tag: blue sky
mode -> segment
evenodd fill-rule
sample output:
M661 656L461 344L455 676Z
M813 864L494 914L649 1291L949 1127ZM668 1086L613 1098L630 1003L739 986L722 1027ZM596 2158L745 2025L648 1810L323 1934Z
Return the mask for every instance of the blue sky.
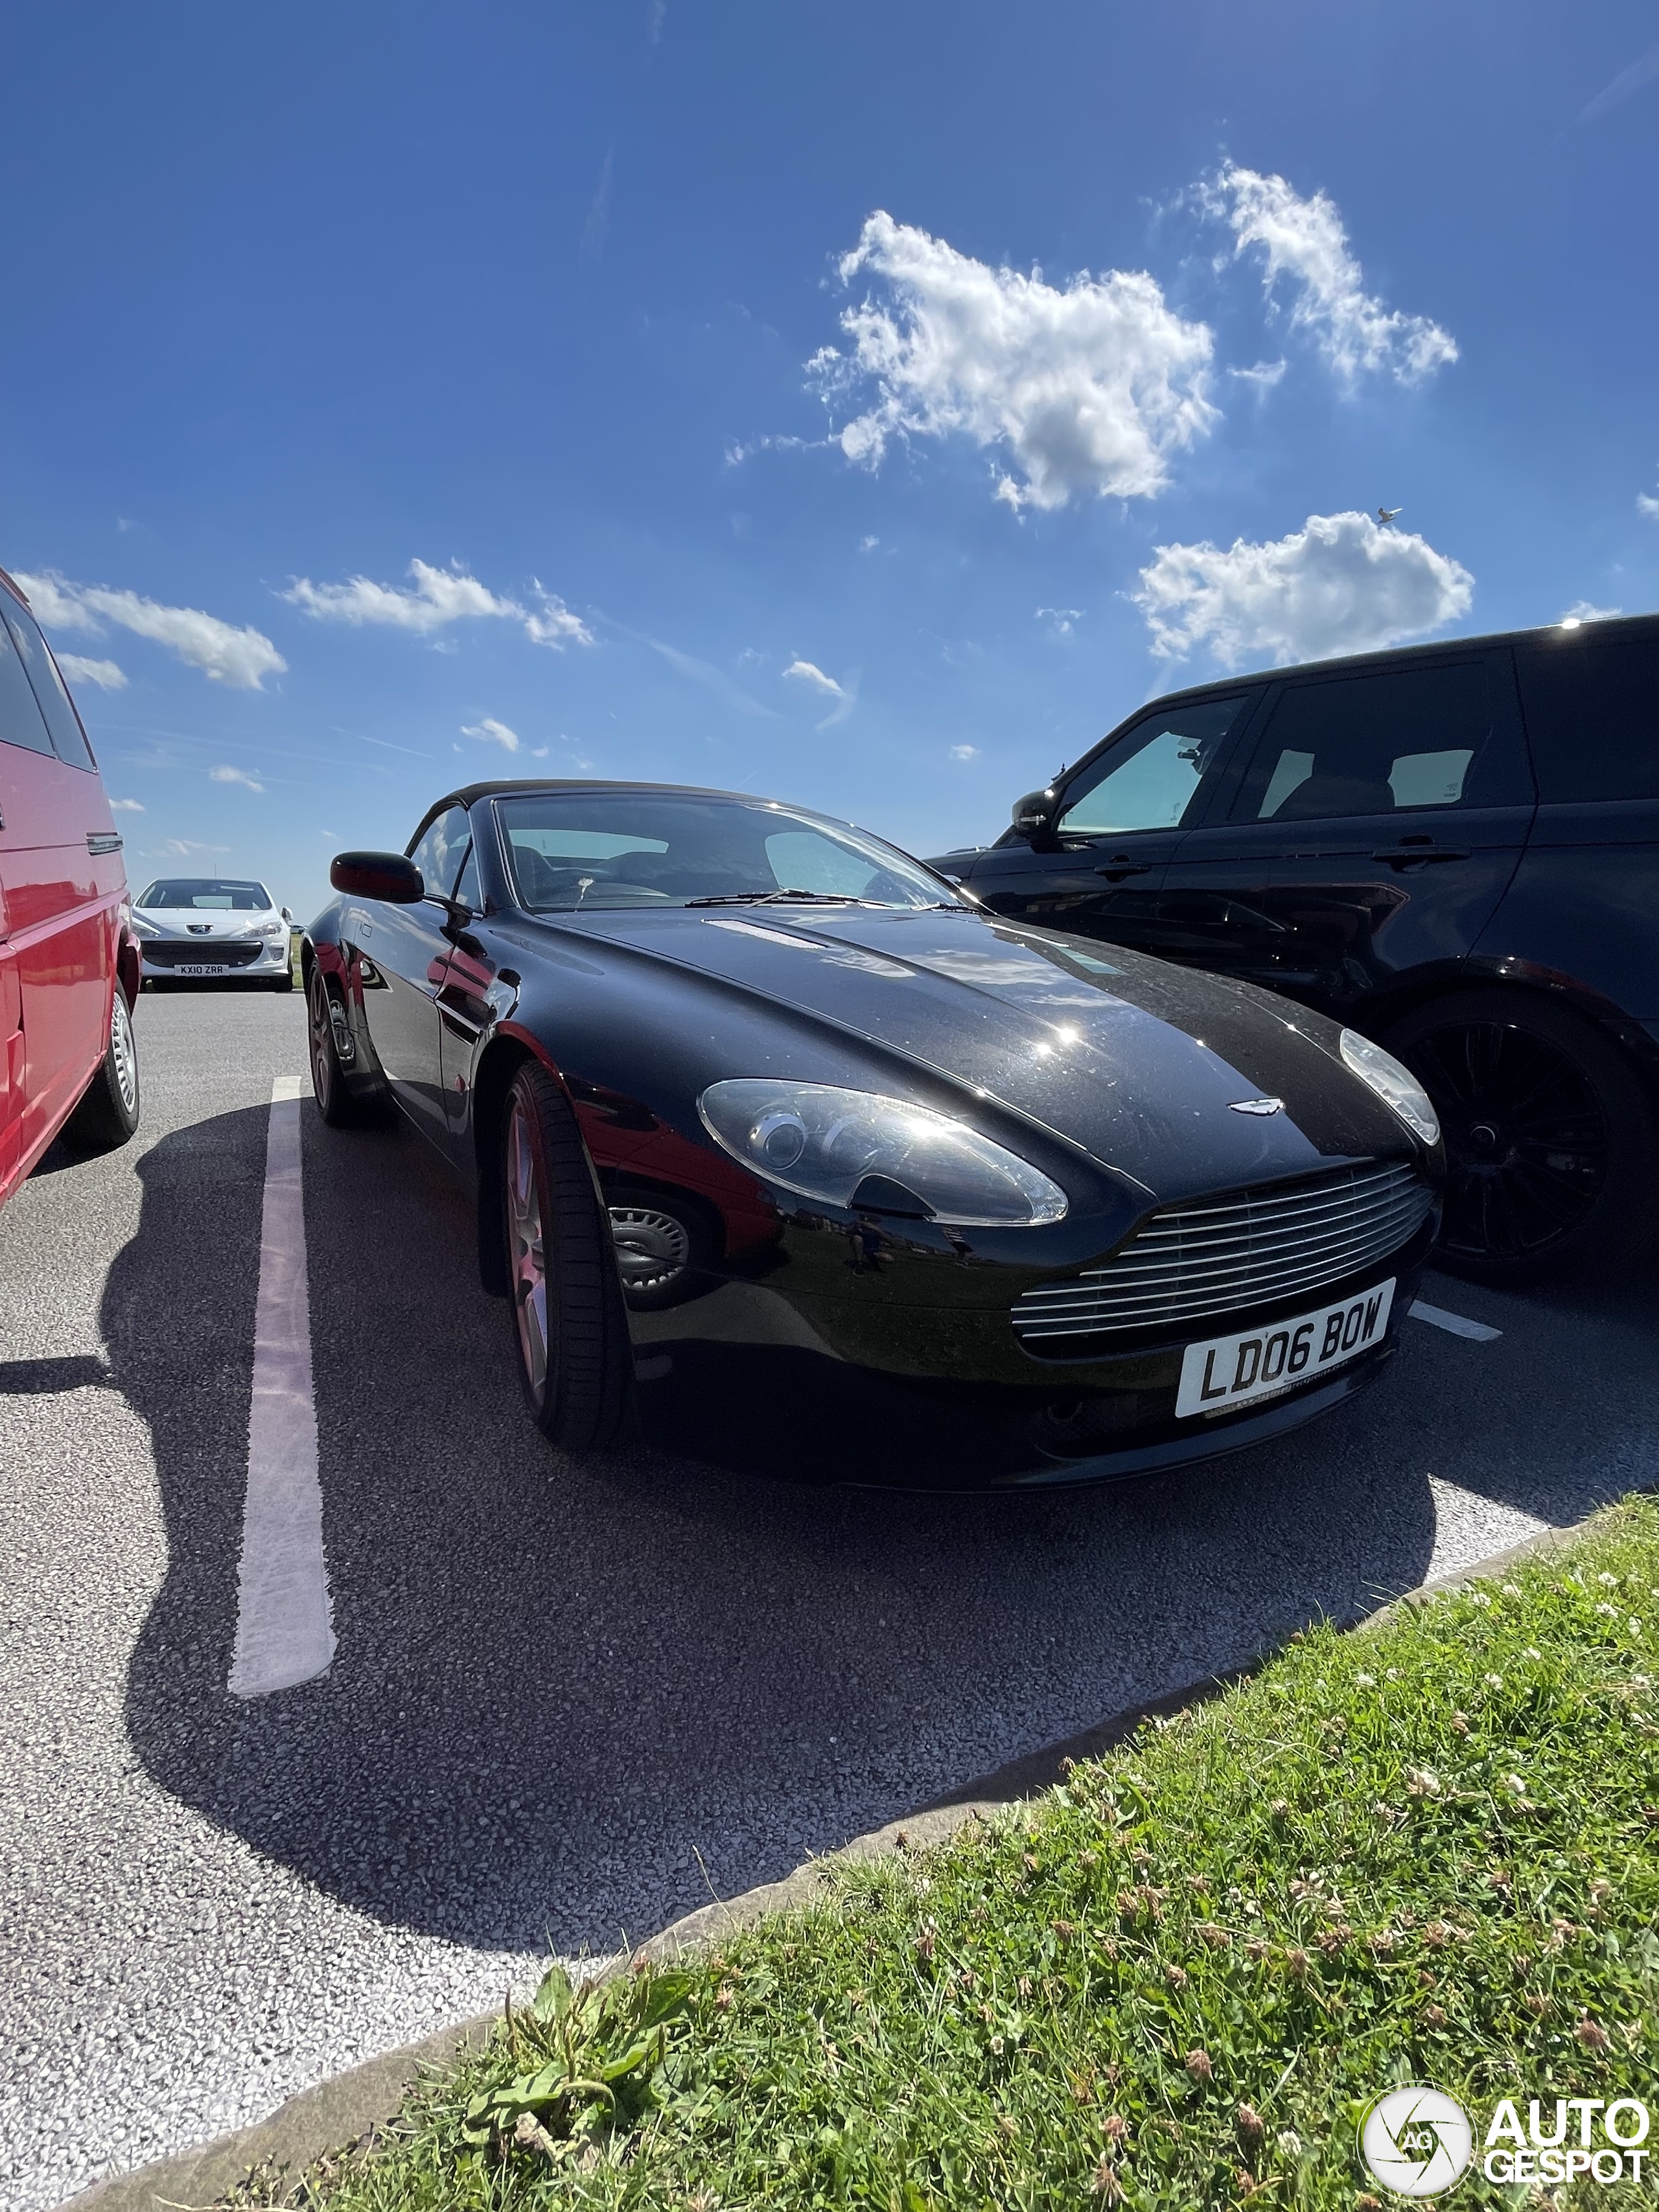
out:
M31 577L124 815L131 877L196 866L264 874L302 916L321 903L332 849L404 842L428 799L471 776L544 773L649 777L736 787L827 807L926 852L997 835L1011 802L1157 690L1315 653L1659 605L1659 300L1650 246L1659 149L1659 27L1651 8L1408 0L1123 6L607 0L583 6L116 7L62 0L9 23L0 184L8 216L0 395L0 563Z

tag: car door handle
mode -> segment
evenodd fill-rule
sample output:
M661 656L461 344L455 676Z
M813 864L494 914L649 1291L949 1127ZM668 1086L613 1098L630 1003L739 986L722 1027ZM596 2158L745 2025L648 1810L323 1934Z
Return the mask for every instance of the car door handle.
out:
M1410 863L1451 861L1468 860L1472 855L1470 848L1451 848L1425 843L1421 845L1404 845L1376 852L1371 856L1376 862L1386 863L1397 867Z
M1130 876L1151 872L1151 864L1135 864L1126 856L1119 856L1113 862L1097 867L1093 872L1111 881L1118 881Z

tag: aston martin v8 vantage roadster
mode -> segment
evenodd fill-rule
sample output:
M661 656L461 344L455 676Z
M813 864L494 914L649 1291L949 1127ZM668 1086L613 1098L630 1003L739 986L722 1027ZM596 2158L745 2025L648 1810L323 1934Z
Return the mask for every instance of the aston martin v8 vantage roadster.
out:
M1369 1040L1254 988L994 915L939 876L865 831L800 808L722 792L616 782L476 783L432 806L404 854L348 852L331 864L335 893L302 945L315 1095L325 1121L342 1126L389 1097L477 1191L477 1259L485 1288L503 1297L530 1413L553 1443L588 1451L641 1433L714 1458L819 1479L958 1488L1141 1474L1267 1439L1347 1399L1389 1363L1436 1226L1443 1159L1432 1106L1409 1073Z

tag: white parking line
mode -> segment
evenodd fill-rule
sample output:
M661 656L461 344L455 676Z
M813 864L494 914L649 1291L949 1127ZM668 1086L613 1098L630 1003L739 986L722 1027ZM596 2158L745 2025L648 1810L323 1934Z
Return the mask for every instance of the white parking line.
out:
M228 1688L233 1696L246 1699L295 1686L326 1672L336 1650L323 1542L316 1419L313 1399L301 1173L300 1104L304 1079L275 1079L269 1119L237 1628Z
M1451 1334L1476 1341L1497 1340L1503 1334L1502 1331L1421 1301L1413 1301L1407 1310L1411 1316L1436 1326Z

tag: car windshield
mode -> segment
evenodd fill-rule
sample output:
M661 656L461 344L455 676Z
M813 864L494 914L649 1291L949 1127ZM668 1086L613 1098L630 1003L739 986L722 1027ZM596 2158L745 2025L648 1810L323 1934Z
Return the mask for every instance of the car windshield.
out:
M941 883L901 854L854 829L771 803L689 793L586 790L529 794L495 802L520 905L534 912L555 912L691 905L806 902L916 908L952 902Z
M155 880L135 902L142 908L217 910L254 912L267 909L272 903L266 888L257 882L188 878Z

